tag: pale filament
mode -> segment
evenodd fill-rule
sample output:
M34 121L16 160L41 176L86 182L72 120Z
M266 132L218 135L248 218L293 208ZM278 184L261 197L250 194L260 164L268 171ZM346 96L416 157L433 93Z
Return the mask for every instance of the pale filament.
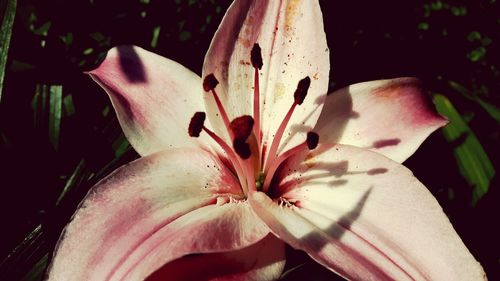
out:
M311 82L309 77L300 80L294 95L294 100L290 108L286 114L272 139L270 146L264 146L261 127L260 97L259 70L262 66L262 62L261 51L259 45L255 44L251 52L251 58L254 69L253 106L253 118L247 115L236 118L231 123L222 103L219 98L215 89L218 84L216 77L212 74L206 76L203 83L204 91L211 92L220 115L230 138L233 143L232 147L221 138L202 124L197 130L206 132L222 149L227 155L229 160L232 164L241 186L242 191L246 196L248 192L257 191L257 186L261 187L263 192L269 191L273 176L281 164L291 156L303 151L308 148L313 149L309 144L309 133L307 141L278 155L277 153L281 140L296 107L302 103L306 95ZM256 140L252 142L255 146L250 147L249 142L253 135ZM317 146L317 134L311 133L316 136L315 139Z

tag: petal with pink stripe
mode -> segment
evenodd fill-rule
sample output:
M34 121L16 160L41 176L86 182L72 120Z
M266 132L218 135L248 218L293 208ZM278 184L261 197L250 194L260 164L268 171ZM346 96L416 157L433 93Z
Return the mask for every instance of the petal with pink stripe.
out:
M126 276L132 280L142 280L164 264L170 261L191 253L231 251L246 247L255 243L267 235L268 229L255 215L245 203L221 203L228 202L238 202L243 199L239 185L233 174L216 158L209 153L198 149L177 149L165 151L141 158L118 169L91 189L63 233L55 253L55 257L49 272L49 280L120 280ZM165 250L161 255L151 260L146 259L160 249Z
M191 118L196 111L204 111L201 80L196 74L179 64L175 62L135 46L119 46L110 50L105 59L99 67L89 72L90 76L108 93L124 133L131 144L140 155L148 155L164 149L183 147L197 147L201 144L209 143L204 135L199 138L190 138L187 129Z
M439 205L429 191L403 166L379 154L367 150L345 145L324 145L319 147L306 157L304 161L291 160L284 169L289 172L284 176L282 184L289 182L288 188L278 195L291 204L287 207L278 204L262 193L255 193L250 197L250 201L256 212L268 225L275 234L295 248L304 250L314 259L323 265L349 279L362 280L481 280L485 278L484 271L462 242Z
M433 111L425 99L425 94L419 81L413 78L401 78L397 79L366 82L352 85L329 94L319 120L314 130L319 133L321 142L339 143L366 148L382 154L398 162L402 162L412 155L424 140L434 131L447 123L446 119L440 116Z
M146 281L158 281L169 280L173 281L177 280L182 281L217 280L267 281L278 280L283 270L285 263L285 252L284 243L273 235L269 234L266 238L248 247L236 251L207 254L199 254L187 256L174 261L167 264L147 278Z
M247 0L235 0L228 10L212 42L205 59L202 76L212 73L216 76L220 83L216 89L231 119L244 115L253 115L254 69L250 61L250 54L254 43L258 43L262 50L263 66L259 73L262 131L264 135L264 141L271 142L281 122L294 100L293 96L299 81L308 75L312 81L308 95L303 104L296 109L290 121L290 125L284 133L286 137L281 146L281 152L285 145L289 148L305 140L306 128L312 128L318 117L327 91L329 76L329 52L324 31L322 15L318 1L300 0L282 0L278 1L264 0L251 1ZM206 94L207 113L210 120L221 136L224 128L211 96Z

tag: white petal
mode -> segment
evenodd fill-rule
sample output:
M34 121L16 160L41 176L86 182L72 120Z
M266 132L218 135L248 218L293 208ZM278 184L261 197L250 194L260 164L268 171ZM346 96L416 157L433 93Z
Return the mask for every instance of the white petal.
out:
M203 134L198 138L191 138L188 134L188 126L191 118L196 111L204 111L203 99L201 91L202 85L200 78L194 73L177 63L135 46L120 46L110 50L102 64L96 69L90 72L91 77L104 88L109 95L121 126L127 138L136 151L142 155L148 155L164 149L180 147L197 147L202 143L210 143Z
M246 114L252 115L253 102L254 70L250 62L250 52L254 43L258 43L262 49L263 67L260 73L260 85L263 139L271 140L286 113L294 101L293 96L299 81L308 75L312 81L308 96L302 105L297 108L285 133L284 143L289 147L305 140L305 134L315 123L320 113L324 97L327 91L329 76L329 52L324 31L321 11L317 1L303 0L287 0L279 1L259 0L255 1L235 0L228 10L212 42L204 63L203 75L214 73L221 83L216 89L220 95L231 119ZM222 130L220 119L216 114L211 95L207 95L206 101L210 120L218 130Z
M434 112L425 100L425 95L418 80L411 78L398 78L400 79L374 81L355 84L329 94L322 112L314 131L319 133L321 142L340 143L366 148L382 154L398 162L402 162L412 155L424 140L434 131L448 123L445 119Z
M262 193L251 195L250 201L256 212L268 225L275 234L294 247L305 251L315 260L347 278L357 280L482 280L486 277L481 267L467 249L437 202L428 190L403 166L379 154L363 149L342 145L323 145L314 150L303 162L291 161L285 165L282 186L287 182L291 184L278 195L293 203L293 207L281 207Z

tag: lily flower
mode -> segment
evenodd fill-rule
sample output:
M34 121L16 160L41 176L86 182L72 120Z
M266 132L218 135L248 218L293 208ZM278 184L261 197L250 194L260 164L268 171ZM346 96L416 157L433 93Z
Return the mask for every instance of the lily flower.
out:
M486 278L481 267L464 245L431 193L401 163L413 153L429 134L447 123L427 106L417 79L407 78L360 83L328 94L329 56L319 3L313 0L234 0L214 37L206 56L201 77L177 63L137 47L122 46L110 50L104 62L89 74L109 95L125 135L141 157L113 172L90 190L62 234L48 272L48 280L274 280L280 277L285 264L285 243L306 253L317 262L347 279L358 280L481 280Z

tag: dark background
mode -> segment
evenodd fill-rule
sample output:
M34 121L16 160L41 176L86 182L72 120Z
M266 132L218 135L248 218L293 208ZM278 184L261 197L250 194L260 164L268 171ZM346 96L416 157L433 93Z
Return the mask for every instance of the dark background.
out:
M199 74L208 44L231 0L106 0L25 0L18 3L0 109L0 220L3 224L0 242L0 280L40 280L60 232L89 188L113 169L137 157L124 140L106 94L81 71L94 68L109 48L122 44L138 45L179 62ZM438 199L468 248L482 264L491 280L500 280L498 176L491 171L481 178L488 192L479 192L477 180L466 172L484 168L479 165L470 165L459 151L465 149L474 155L484 154L492 167L497 167L500 159L499 139L500 41L500 5L494 0L456 1L447 0L367 1L337 1L321 0L331 58L330 89L336 89L356 82L405 76L419 77L427 87L430 101L436 93L444 95L459 113L458 117L468 129L457 137L447 137L445 130L434 133L410 159L404 162ZM330 280L333 275L299 253L290 251L293 257L287 268L299 267L286 276L285 280ZM62 85L62 94L58 97L55 85ZM6 1L1 1L0 8L2 16ZM60 108L61 114L60 123L55 117ZM453 127L461 125L450 118Z

